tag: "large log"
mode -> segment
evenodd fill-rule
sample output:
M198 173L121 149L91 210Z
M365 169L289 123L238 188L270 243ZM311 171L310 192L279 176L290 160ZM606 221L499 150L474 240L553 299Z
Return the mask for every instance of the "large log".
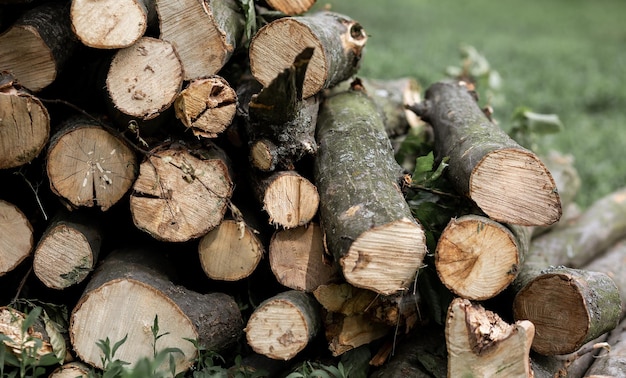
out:
M96 205L104 212L120 200L130 188L136 176L137 168L137 161L134 153L123 140L103 127L94 120L83 118L74 118L65 122L61 129L52 136L48 149L46 164L47 173L52 191L65 201L72 207L92 207Z
M240 310L233 298L223 293L202 294L174 284L166 274L168 263L158 251L118 250L109 255L98 268L90 280L81 299L71 312L69 332L73 348L79 359L102 370L101 350L97 346L97 341L109 339L113 344L127 337L114 356L133 365L141 358L153 356L154 339L152 327L157 320L159 336L156 347L156 351L171 347L180 348L183 354L173 352L176 373L188 369L197 355L197 349L189 340L196 340L201 347L217 352L229 350L238 340L243 326Z
M163 241L180 242L203 236L222 221L233 191L233 183L229 160L222 149L214 145L188 145L176 142L169 142L153 148L140 166L139 176L134 184L130 199L130 208L135 225L155 238Z
M530 226L543 226L552 224L559 220L562 210L557 188L549 171L534 153L520 146L497 126L489 120L479 107L474 97L463 83L451 83L442 82L432 85L426 92L425 100L409 108L433 126L435 134L435 156L438 161L449 157L447 172L448 177L459 192L469 197L491 218L500 222Z
M250 44L249 54L251 71L254 77L264 86L268 86L279 74L292 65L297 55L306 47L313 47L314 51L304 81L302 97L307 98L352 76L357 71L362 50L366 43L368 37L360 24L346 16L329 12L321 12L301 17L285 17L274 21L261 28L253 38ZM300 36L294 39L294 35Z
M26 216L14 205L0 199L0 277L16 268L25 259L30 255L34 244L33 229L31 224Z
M10 28L0 35L0 71L8 71L17 78L20 84L34 92L38 92L53 82L72 53L76 42L70 27L69 12L67 5L61 2L51 2L34 8L23 14Z
M364 94L358 91L349 91L330 97L322 105L318 120L317 139L320 147L315 164L315 179L320 195L320 219L325 232L326 246L340 264L346 280L355 286L369 289L384 294L390 294L408 287L422 263L426 250L425 236L422 227L413 217L399 187L402 170L393 157L393 153L381 116L373 102Z
M30 162L39 155L48 141L50 134L50 117L46 108L39 99L21 88L10 75L0 74L0 169L13 168Z

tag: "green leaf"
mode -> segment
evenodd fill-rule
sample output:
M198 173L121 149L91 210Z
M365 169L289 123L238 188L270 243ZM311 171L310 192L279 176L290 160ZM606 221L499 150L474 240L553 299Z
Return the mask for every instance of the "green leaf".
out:
M65 358L67 350L67 346L65 340L58 324L54 321L48 316L45 310L42 317L44 324L45 329L50 341L53 351L55 355L59 361L63 361Z
M24 336L28 333L28 329L32 326L39 317L41 313L42 309L41 307L36 307L31 311L30 311L21 325L21 331Z
M62 360L61 360L53 353L48 353L40 357L37 363L40 366L51 366L55 365L60 364Z
M340 364L339 366L342 371L343 376L354 378L364 378L368 377L369 363L371 356L370 348L366 345L351 350L342 354Z
M416 159L415 168L413 172L412 178L414 183L418 184L422 184L428 180L432 173L434 162L434 156L432 151L425 156L421 156Z
M254 4L254 0L240 0L241 7L244 13L245 21L245 32L246 40L250 41L253 35L256 30L256 12Z
M110 357L113 359L118 349L126 342L128 335L127 333L124 338L115 343L111 351L111 353Z

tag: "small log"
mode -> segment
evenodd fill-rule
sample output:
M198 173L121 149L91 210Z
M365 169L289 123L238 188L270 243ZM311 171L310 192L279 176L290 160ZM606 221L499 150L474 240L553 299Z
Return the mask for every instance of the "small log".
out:
M249 50L250 68L253 75L263 86L268 86L279 74L292 65L297 55L307 46L315 49L308 67L304 81L302 93L302 98L307 98L348 78L356 73L363 49L367 40L367 35L360 24L344 15L328 12L320 12L300 17L286 17L278 19L261 28L252 39ZM297 40L292 37L298 35Z
M537 332L531 348L541 355L556 355L572 353L589 341L616 327L621 313L621 303L618 289L609 276L603 273L560 267L545 270L521 289L515 297L513 304L513 312L515 320L530 320L535 326Z
M237 95L225 79L216 75L208 77L192 80L188 85L177 97L174 104L176 116L186 127L191 129L194 135L198 137L211 138L215 138L229 126L232 122L236 113L237 105Z
M8 75L0 74L0 169L13 168L30 162L39 155L48 141L50 134L50 117L46 108L37 97L30 95L24 90Z
M605 351L601 351L592 364L586 372L585 377L593 378L610 377L621 377L626 376L626 319L623 319L619 325L614 330L610 332L606 341L610 349Z
M245 328L248 345L256 352L273 359L282 360L288 360L292 358L305 348L321 329L321 316L319 307L312 295L299 291L292 290L277 294L261 303L251 315Z
M558 191L550 172L534 153L520 146L498 127L489 120L479 107L474 97L463 83L449 83L441 82L433 85L426 91L426 100L409 108L433 126L435 134L435 154L437 161L449 156L447 175L458 191L472 199L490 218L505 223L529 226L545 226L558 222L562 211Z
M137 168L137 162L134 153L123 140L110 132L95 121L83 118L75 118L66 121L59 131L52 136L47 154L46 167L51 189L55 194L66 201L70 207L92 207L96 205L104 212L121 199L124 194L129 190L136 176Z
M145 33L149 23L156 18L153 0L127 0L123 1L115 0L98 1L82 0L72 0L70 11L71 24L73 32L84 45L94 48L103 49L112 49L123 48L131 46Z
M519 321L512 325L505 322L496 314L476 304L472 304L469 300L457 298L450 303L446 322L445 335L448 354L448 377L456 377L475 376L532 377L529 354L532 341L535 334L535 328L530 321Z
M318 120L317 140L320 147L315 163L315 179L320 195L320 217L328 250L340 264L345 278L351 284L383 294L391 294L399 290L406 289L421 266L426 250L424 231L412 215L398 184L402 175L402 169L394 159L390 142L386 134L381 116L373 102L364 94L358 91L349 91L330 97L322 105Z
M171 106L182 88L183 76L183 66L173 45L166 41L148 37L142 37L132 46L119 50L112 59L106 78L106 88L111 102L115 109L125 115L142 120L149 120L155 118Z
M34 244L33 229L27 218L15 205L0 199L0 277L13 270L25 259L30 255Z
M278 171L268 176L262 178L258 177L253 178L254 188L263 208L269 216L269 222L273 225L285 228L292 228L308 224L317 213L320 202L319 195L316 186L303 176L294 171Z
M38 92L53 82L72 53L76 44L70 25L69 10L65 3L53 2L33 8L22 15L10 28L0 35L0 71L8 71L26 88L33 92Z
M317 223L311 223L307 225L285 230L276 230L269 244L269 261L271 269L279 283L289 288L309 292L316 290L320 286L338 279L338 270L331 258L330 262L325 254L323 242L323 231Z
M315 4L316 0L264 0L260 2L270 8L283 13L290 16L299 15L308 11Z
M441 280L452 292L461 297L472 300L485 300L493 297L507 288L517 275L521 259L526 251L520 251L520 243L512 232L503 225L488 218L476 215L468 215L458 218L451 219L439 238L435 252L435 264L437 272Z
M141 163L139 175L134 185L130 198L130 207L134 224L139 228L158 240L174 242L180 242L203 236L209 231L219 225L223 218L232 195L233 185L230 163L224 152L215 145L201 146L189 146L175 142L169 142L153 148L147 158Z
M118 250L107 256L91 278L82 297L71 313L69 331L71 341L75 352L82 361L102 370L101 350L97 347L97 342L108 338L112 344L127 337L126 341L117 350L115 357L134 365L139 359L153 356L154 337L152 327L157 320L160 335L155 350L172 347L179 348L184 354L172 353L177 374L190 368L197 353L195 346L185 339L197 340L200 346L219 353L232 347L240 337L243 324L240 311L233 298L223 293L201 294L174 284L165 273L169 264L163 255L156 254L152 251Z
M35 248L33 260L33 270L38 279L49 288L60 290L82 282L95 267L98 257L102 240L102 232L94 218L85 214L79 214L75 212L71 214L63 213L58 215L48 226Z
M210 1L184 0L155 0L159 20L160 38L173 44L180 58L184 68L184 80L188 81L194 79L216 74L226 63L230 59L236 48L242 46L245 22L238 3L233 0L214 0Z
M225 219L215 228L201 238L198 247L198 251L202 268L208 277L215 280L232 281L240 280L251 275L258 265L265 252L263 244L256 234L255 230L250 227L242 220Z
M57 368L50 374L48 378L88 378L90 373L90 367L82 362L74 361L65 364Z

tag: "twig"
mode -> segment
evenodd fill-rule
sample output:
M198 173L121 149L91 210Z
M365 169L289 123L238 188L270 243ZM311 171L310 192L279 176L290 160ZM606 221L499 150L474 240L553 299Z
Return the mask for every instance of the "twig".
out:
M39 198L38 193L37 191L32 184L21 171L17 171L13 174L20 175L30 188L34 194L35 198L40 209L42 213L42 215L45 221L47 221L48 217L46 212L40 199Z

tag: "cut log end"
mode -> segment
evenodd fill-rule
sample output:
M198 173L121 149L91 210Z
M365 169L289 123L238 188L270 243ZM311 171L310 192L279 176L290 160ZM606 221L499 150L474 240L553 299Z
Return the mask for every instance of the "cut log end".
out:
M406 219L402 219L369 230L361 234L351 245L347 253L339 260L346 280L355 286L372 290L381 294L388 295L407 288L409 284L415 277L416 271L420 268L426 252L425 236L422 227L418 224Z
M263 199L263 207L270 217L270 222L275 225L279 225L285 228L292 228L309 223L316 214L319 206L319 195L315 186L307 179L294 172L289 171L287 172L279 172L277 177L272 181L265 192Z
M559 220L562 212L557 187L551 175L543 163L532 153L523 149L507 148L493 151L485 156L476 166L473 171L470 180L469 195L484 212L491 218L497 221L528 226L544 226L552 224Z
M483 217L469 215L456 219L452 219L442 233L435 252L435 263L438 274L443 283L453 292L461 297L473 300L485 300L493 297L506 288L516 278L520 260L517 244L513 235L510 230L498 223Z
M316 0L266 0L267 5L273 9L281 12L291 16L301 14L306 12L315 4Z
M254 141L250 148L250 160L252 165L256 168L262 171L267 172L273 171L276 167L278 163L278 158L277 145L266 139Z
M3 224L0 228L0 276L12 270L24 260L30 254L34 244L33 229L26 216L14 205L6 201L0 200L0 224Z

